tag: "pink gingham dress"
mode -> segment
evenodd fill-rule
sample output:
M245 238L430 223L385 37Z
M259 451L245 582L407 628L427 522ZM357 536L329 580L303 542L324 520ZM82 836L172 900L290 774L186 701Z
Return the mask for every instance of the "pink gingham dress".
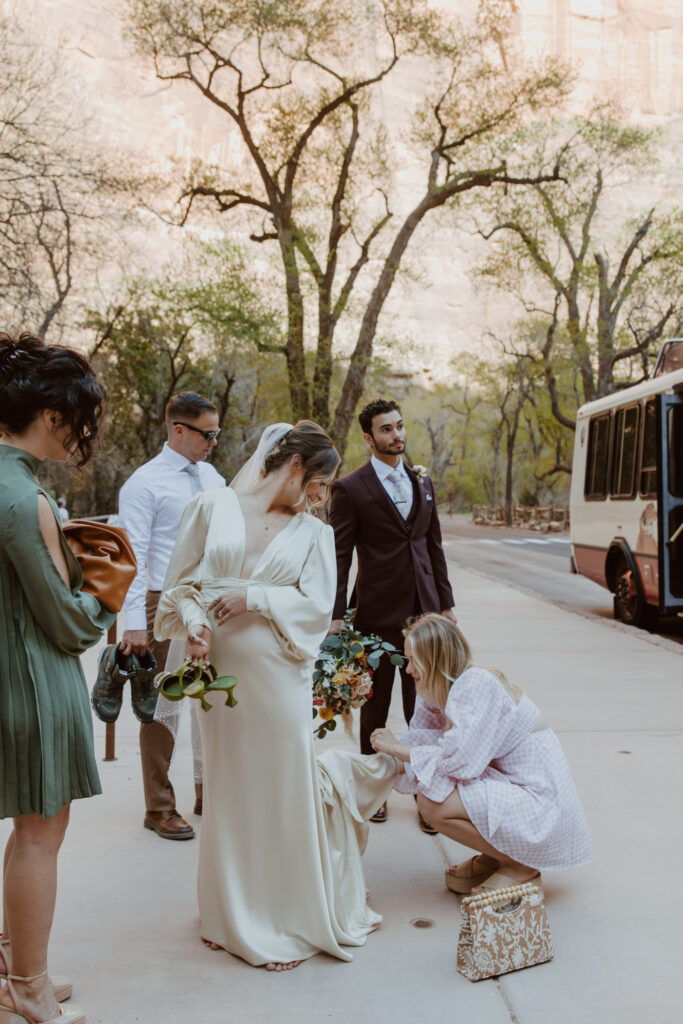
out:
M538 707L523 694L517 703L494 673L479 667L470 667L452 684L444 714L418 697L408 732L399 739L412 747L410 762L396 782L396 789L405 793L421 792L431 800L440 804L457 788L468 815L480 834L496 849L523 864L541 870L561 870L591 861L592 853L587 825L566 758L555 733L542 722Z

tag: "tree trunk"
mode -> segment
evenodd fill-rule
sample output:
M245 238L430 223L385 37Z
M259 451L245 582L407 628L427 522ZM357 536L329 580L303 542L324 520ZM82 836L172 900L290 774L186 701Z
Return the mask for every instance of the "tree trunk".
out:
M293 421L310 418L310 398L305 365L304 342L304 306L300 286L299 272L291 230L282 226L279 231L279 239L285 273L288 323L286 353L285 353Z
M334 326L328 310L320 311L319 324L319 333L313 383L312 398L312 409L313 419L326 430L330 430L330 385L333 365L332 354L333 334Z
M571 343L575 354L582 383L584 402L593 401L597 396L590 356L590 350L586 342L585 333L581 325L578 304L574 295L570 295L567 301L568 307L568 321L567 325Z
M518 417L515 416L513 424L507 427L506 460L505 497L505 521L507 526L512 526L512 500L513 478L513 468L514 452L517 428Z

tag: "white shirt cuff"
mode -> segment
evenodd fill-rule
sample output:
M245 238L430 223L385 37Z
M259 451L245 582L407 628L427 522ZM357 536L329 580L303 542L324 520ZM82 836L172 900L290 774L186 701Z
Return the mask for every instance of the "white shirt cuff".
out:
M147 631L147 618L145 609L139 610L135 609L125 613L125 630L143 630Z

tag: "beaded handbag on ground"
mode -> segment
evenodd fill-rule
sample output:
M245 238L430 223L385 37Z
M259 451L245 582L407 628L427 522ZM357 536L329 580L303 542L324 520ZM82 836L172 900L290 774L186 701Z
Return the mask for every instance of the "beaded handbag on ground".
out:
M463 899L461 907L462 918L457 951L457 970L473 982L548 961L553 957L552 941L541 891L532 882L475 895Z

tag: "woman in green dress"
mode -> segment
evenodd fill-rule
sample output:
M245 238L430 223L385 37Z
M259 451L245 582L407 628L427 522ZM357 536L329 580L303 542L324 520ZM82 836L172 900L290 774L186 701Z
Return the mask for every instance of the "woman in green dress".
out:
M70 983L47 978L47 949L55 905L57 855L67 827L71 800L101 792L94 754L89 699L78 655L97 642L115 617L81 589L83 575L62 534L57 507L34 477L46 457L63 463L75 456L80 467L89 460L102 413L104 392L87 361L75 351L24 334L17 340L0 333L0 818L13 817L14 826L5 851L3 873L4 930L0 939L0 1024L14 1020L79 1024L85 1020L81 1011L70 1005L61 1012L56 999L70 996Z

